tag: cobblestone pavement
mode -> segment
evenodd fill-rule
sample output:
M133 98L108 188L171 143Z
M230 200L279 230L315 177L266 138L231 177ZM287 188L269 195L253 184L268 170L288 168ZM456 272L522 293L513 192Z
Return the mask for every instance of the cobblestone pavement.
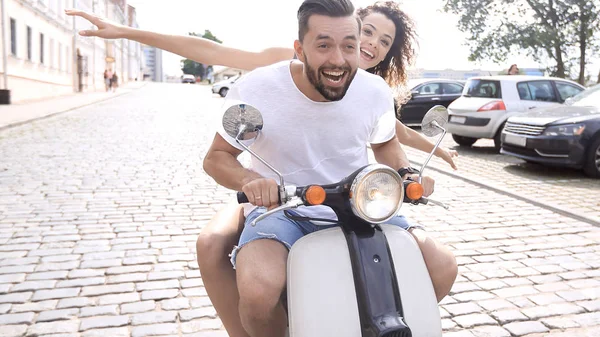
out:
M233 193L217 186L202 170L202 157L212 139L221 99L211 95L208 87L171 84L155 84L118 98L51 118L5 130L0 133L0 237L0 336L92 337L97 336L226 336L204 289L195 258L195 239L202 226L223 204L232 200ZM454 250L460 265L460 275L450 295L440 305L446 336L600 336L600 231L596 227L437 172L429 171L437 180L435 199L448 204L449 210L433 206L403 206L404 213ZM468 156L462 155L460 169L468 165Z
M441 159L434 157L431 162L431 166L449 172L453 172L465 177L499 189L504 190L553 207L582 216L600 225L600 179L592 179L588 177L581 171L570 169L549 167L526 162L517 158L497 153L494 149L492 140L479 140L472 148L461 147L452 140L451 135L446 135L442 143L443 147L454 149L459 152L459 157L454 159L460 170L454 171ZM406 148L407 154L411 160L415 160L422 163L426 157L424 153L414 149Z

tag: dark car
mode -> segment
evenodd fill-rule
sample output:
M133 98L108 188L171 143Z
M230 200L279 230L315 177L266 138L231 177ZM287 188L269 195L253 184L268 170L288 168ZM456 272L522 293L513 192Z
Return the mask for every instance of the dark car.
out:
M454 80L442 79L416 79L408 81L408 86L411 92L411 96L410 100L402 105L399 112L397 111L398 119L407 125L420 125L423 117L429 109L436 105L442 105L446 107L461 95L464 86L464 82Z
M502 133L502 144L501 153L517 157L527 161L556 166L571 167L584 170L586 174L592 177L600 178L600 85L596 85L574 96L561 105L539 108L522 115L509 118Z

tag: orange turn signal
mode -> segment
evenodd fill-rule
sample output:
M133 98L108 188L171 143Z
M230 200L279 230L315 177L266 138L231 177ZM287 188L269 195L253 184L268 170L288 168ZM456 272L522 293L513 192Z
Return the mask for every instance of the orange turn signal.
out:
M308 188L305 194L305 198L307 202L311 205L319 205L323 203L325 201L326 197L326 193L324 189L320 186L314 185Z
M415 182L411 182L406 188L406 195L409 199L414 200L419 200L423 195L424 191L423 186L419 183Z

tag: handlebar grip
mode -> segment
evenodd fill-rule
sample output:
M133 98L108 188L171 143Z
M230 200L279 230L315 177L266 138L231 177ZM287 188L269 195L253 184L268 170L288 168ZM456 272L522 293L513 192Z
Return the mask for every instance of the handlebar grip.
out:
M237 200L239 204L246 203L250 202L249 201L247 197L244 192L237 192Z
M239 204L246 203L250 202L249 201L247 197L244 192L237 192L237 200ZM281 203L281 198L282 197L278 196L279 202L280 205Z

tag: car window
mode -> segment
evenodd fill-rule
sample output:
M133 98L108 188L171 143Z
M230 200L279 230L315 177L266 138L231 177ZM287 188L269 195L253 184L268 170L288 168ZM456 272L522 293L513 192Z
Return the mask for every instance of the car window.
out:
M502 95L500 81L492 80L475 79L471 79L467 81L465 86L466 90L464 91L463 96L470 97L493 98L502 98Z
M521 100L532 100L532 98L528 83L524 82L522 82L517 84L517 89Z
M430 83L423 85L417 89L420 95L430 95L441 94L441 84L439 83Z
M443 83L442 86L442 94L461 94L462 90L463 90L463 86L453 83Z
M565 101L566 99L576 95L582 91L583 89L567 83L556 81L555 83L560 96L561 101Z
M596 107L600 108L600 84L598 84L581 92L572 98L571 102L565 103L575 106L585 106L590 107L588 106Z
M532 81L528 82L521 82L517 84L517 89L521 100L528 100L548 102L558 102L555 92L550 81Z

